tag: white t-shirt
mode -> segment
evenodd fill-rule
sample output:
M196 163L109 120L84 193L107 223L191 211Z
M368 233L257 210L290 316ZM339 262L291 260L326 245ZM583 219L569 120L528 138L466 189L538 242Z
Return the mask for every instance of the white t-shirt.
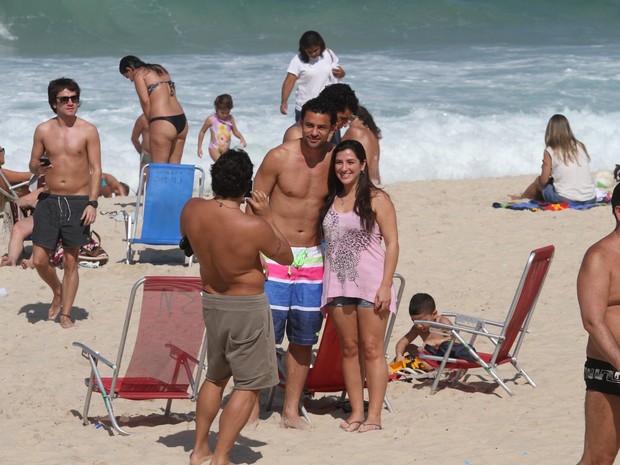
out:
M329 84L339 82L339 80L333 76L332 69L338 66L338 58L331 50L326 49L318 58L310 59L308 63L303 63L297 54L293 57L286 72L297 76L297 88L295 96L296 100L295 106L296 110L301 110L304 103L313 98L318 96L321 91Z
M567 199L577 201L587 201L596 197L594 180L589 168L589 159L578 145L578 163L571 163L567 165L556 155L551 147L546 147L546 151L550 154L552 161L552 175L554 179L553 183L556 193Z

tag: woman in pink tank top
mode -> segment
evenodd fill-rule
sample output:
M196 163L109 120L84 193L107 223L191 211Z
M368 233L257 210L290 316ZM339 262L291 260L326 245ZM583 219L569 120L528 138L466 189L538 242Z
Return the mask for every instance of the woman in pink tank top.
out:
M396 311L396 302L392 282L398 258L399 247L395 209L387 193L373 185L369 178L365 150L360 142L353 140L342 141L334 150L328 177L329 195L321 210L317 233L325 240L325 252L322 305L327 307L328 317L332 318L341 340L343 356L343 372L352 410L351 415L339 426L347 432L365 432L381 429L381 412L388 381L388 371L383 349L384 338L389 314ZM365 416L363 389L365 383L369 393L369 407Z

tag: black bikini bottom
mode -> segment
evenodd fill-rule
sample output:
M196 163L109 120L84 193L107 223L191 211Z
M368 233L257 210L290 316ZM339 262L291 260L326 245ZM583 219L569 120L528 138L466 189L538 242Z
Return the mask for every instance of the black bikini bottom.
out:
M157 120L164 120L170 122L175 128L177 132L177 135L181 133L184 129L187 123L187 120L185 114L179 114L181 115L169 116L160 116L151 118L149 122L150 123Z

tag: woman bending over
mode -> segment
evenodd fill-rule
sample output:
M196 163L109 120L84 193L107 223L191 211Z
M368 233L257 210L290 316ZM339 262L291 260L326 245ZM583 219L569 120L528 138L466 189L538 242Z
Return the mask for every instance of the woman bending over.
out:
M120 60L119 70L122 75L133 82L144 114L149 125L150 133L150 139L151 161L155 163L170 163L179 164L181 160L188 129L187 119L180 104L177 99L175 85L165 68L158 64L145 63L135 56L126 56Z

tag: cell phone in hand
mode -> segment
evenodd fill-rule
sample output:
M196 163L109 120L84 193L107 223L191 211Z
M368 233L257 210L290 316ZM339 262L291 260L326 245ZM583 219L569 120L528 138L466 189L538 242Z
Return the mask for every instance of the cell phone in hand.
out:
M244 198L251 198L252 196L253 185L253 181L251 179L250 184L250 185L248 189L244 195Z

